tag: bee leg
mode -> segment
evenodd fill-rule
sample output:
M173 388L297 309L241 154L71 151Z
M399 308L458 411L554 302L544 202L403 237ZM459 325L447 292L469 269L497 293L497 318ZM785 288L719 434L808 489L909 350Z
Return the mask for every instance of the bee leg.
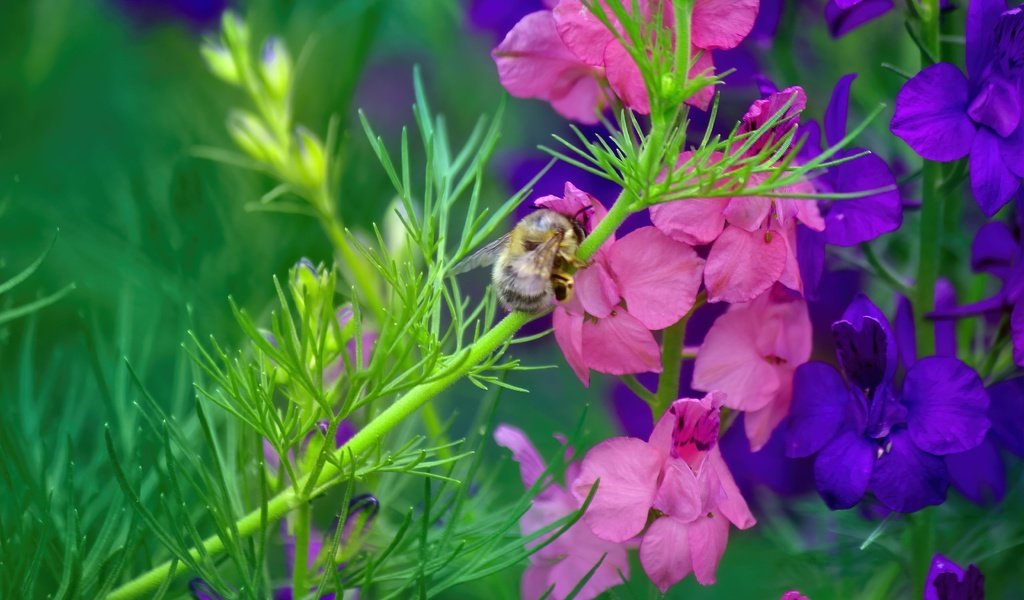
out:
M556 300L560 303L568 302L572 298L574 282L571 276L559 273L554 273L551 278L552 289Z

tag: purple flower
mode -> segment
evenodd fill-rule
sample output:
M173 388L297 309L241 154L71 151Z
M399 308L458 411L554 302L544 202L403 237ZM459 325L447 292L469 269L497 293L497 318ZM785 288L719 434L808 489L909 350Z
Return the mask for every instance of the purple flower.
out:
M865 295L858 295L840 320L832 325L841 372L828 363L812 362L799 366L794 377L794 395L787 434L787 454L793 458L815 455L815 485L828 506L834 510L854 507L869 493L894 512L912 512L944 501L950 476L941 456L970 450L980 445L991 425L985 413L990 403L979 376L969 367L953 357L933 356L916 361L907 371L900 387L896 382L897 347L888 319Z
M838 38L863 25L889 12L894 6L892 0L828 0L824 10L824 14L830 35L834 38Z
M941 554L935 553L927 577L924 589L923 600L984 600L984 577L975 565L971 564L966 571L961 567Z
M938 307L927 316L939 322L977 315L992 315L998 318L1003 313L1010 313L1010 334L1013 346L1014 362L1020 366L1024 366L1024 241L1015 236L1003 222L990 222L979 229L972 245L972 269L976 272L983 272L991 274L1002 282L1001 289L993 296L972 304L959 306L953 303Z
M978 505L1001 501L1006 492L1005 467L1000 451L1004 449L1024 459L1024 379L1016 378L995 384L987 388L990 401L988 416L992 426L983 442L975 448L962 453L947 455L945 459L953 486L964 496Z
M1020 187L1020 177L1024 175L1024 129L1022 125L1021 87L1024 62L1024 8L1006 9L1004 0L974 0L968 5L966 31L966 55L967 77L952 63L937 63L926 68L904 84L897 96L891 130L925 159L942 162L957 160L969 155L971 187L975 198L986 215L993 216Z
M825 220L825 231L816 232L802 226L798 231L798 254L806 295L811 299L815 298L817 283L823 274L825 245L854 246L898 229L902 222L901 196L896 186L896 180L888 164L877 155L871 153L831 167L822 175L812 180L816 190L823 193L854 193L889 188L852 199L819 202L819 208ZM805 137L800 158L810 160L826 149L839 143L846 136L850 93L855 74L848 74L838 80L825 112L823 121L824 137L816 122L801 123ZM847 148L836 154L835 159L845 158L866 152L864 148Z

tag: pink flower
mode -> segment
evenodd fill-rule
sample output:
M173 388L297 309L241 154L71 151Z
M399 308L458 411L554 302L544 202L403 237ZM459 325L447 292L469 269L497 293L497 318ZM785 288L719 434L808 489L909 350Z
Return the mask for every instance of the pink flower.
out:
M580 520L558 538L531 556L531 563L524 573L521 582L521 597L530 600L543 596L547 589L554 585L550 598L562 600L604 556L604 560L576 597L584 600L596 597L605 590L622 582L619 572L625 577L629 577L629 564L626 544L609 542L598 538ZM537 494L530 508L523 516L520 522L521 533L526 536L579 509L582 504L560 485L551 483ZM518 461L524 487L530 488L545 471L544 461L525 434L517 428L500 424L493 433L496 443L512 451L514 460ZM567 470L567 481L578 473L578 465L570 464Z
M689 245L673 240L653 227L645 227L604 245L590 265L576 272L574 279L574 296L570 301L556 308L553 319L555 337L568 362L584 384L589 386L589 369L616 375L661 370L659 346L651 332L673 325L692 308L700 285L703 261ZM584 207L579 196L570 196L571 184L567 184L565 198L541 199L536 203L568 215L576 214ZM605 210L590 195L583 195L595 208L593 220L599 220Z
M601 89L607 86L630 108L643 114L650 111L646 87L637 66L614 34L578 0L559 0L550 11L544 10L531 13L518 22L492 54L497 64L501 82L512 96L545 99L563 116L585 123L595 123L599 112L607 102L606 92ZM752 29L758 10L760 0L697 0L692 19L692 54L699 57L690 74L694 76L714 71L711 50L735 48ZM708 86L687 101L703 110L707 108L713 95L713 86ZM648 0L639 0L640 9L648 20L653 20L653 4ZM672 4L665 2L662 22L669 27L673 25Z
M790 590L782 594L779 600L810 600L809 598L797 590Z
M788 413L792 398L792 382L796 367L811 358L812 331L806 302L777 285L750 303L732 305L728 312L717 319L708 332L696 358L692 384L695 389L721 391L725 396L723 402L728 407L745 412L745 431L753 451L758 451L765 445L776 427Z
M721 394L712 393L699 400L689 398L677 400L659 420L647 442L636 438L616 437L597 445L584 458L580 474L571 487L577 499L586 497L594 483L600 480L596 493L583 519L598 538L613 542L623 542L641 535L640 559L646 573L663 593L692 571L700 584L709 585L715 582L715 571L727 544L730 522L743 530L753 526L755 521L717 447Z
M796 258L796 220L815 231L824 230L824 221L814 200L737 196L733 197L682 200L655 205L650 209L651 219L655 226L675 240L692 245L712 244L705 267L704 279L709 301L747 302L761 295L777 282L802 294L803 287ZM755 143L747 154L756 153L759 148L780 138L790 129L796 126L799 113L807 102L802 88L794 87L755 102L744 118L741 131L753 131L762 125L792 98L785 117ZM809 182L803 181L778 192L797 193L814 193L814 188ZM753 172L748 179L748 184L757 184L764 181L768 174ZM684 152L679 161L688 160L689 154Z

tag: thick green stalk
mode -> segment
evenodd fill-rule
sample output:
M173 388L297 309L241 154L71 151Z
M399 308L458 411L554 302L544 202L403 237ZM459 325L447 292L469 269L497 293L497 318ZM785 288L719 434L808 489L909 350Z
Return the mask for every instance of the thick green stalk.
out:
M339 470L339 464L344 468L350 467L350 456L358 457L374 447L384 435L439 393L463 377L504 343L523 325L535 317L531 314L515 312L508 315L467 349L469 356L459 361L460 365L449 373L413 388L359 431L342 447L335 452L336 463L328 460L316 481L314 495L343 480L345 473ZM108 599L115 600L143 597L155 590L165 579L184 573L188 567L182 563L169 561L146 572L111 592ZM270 500L267 506L267 523L277 521L309 499L301 497L300 491L306 488L310 476L306 476ZM258 532L261 526L261 509L256 509L239 519L236 524L239 536L246 537ZM224 550L224 542L219 536L211 536L202 542L206 555L216 555ZM199 550L194 548L188 552L197 562L202 556ZM443 372L444 365L435 372Z
M662 371L659 377L655 406L652 407L653 416L655 423L673 401L677 399L681 372L682 350L687 322L690 314L689 312L681 320L665 329L662 334L661 362Z
M308 557L311 523L311 506L309 502L304 502L299 504L295 512L295 519L293 525L293 534L295 541L292 585L293 593L298 599L304 596L303 592L308 586L306 579L309 567Z
M673 82L677 89L686 89L689 78L689 72L691 44L691 23L694 0L674 0L674 11L676 39L674 59L674 69L675 75L678 80Z
M934 353L934 330L925 316L934 309L934 290L939 271L942 240L943 207L942 168L940 164L925 160L922 176L922 196L921 225L919 241L919 259L915 292L913 302L917 324L916 330L918 352L924 356ZM922 67L929 66L932 57L940 58L939 0L926 0L921 7L921 39L923 47L921 54Z

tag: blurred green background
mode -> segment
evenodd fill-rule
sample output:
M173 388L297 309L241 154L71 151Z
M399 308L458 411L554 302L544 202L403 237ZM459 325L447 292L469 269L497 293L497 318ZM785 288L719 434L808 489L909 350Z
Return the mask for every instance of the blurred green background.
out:
M244 209L274 185L268 178L194 156L196 146L232 147L223 122L229 110L245 100L208 73L197 50L203 34L216 26L216 18L184 18L127 0L7 0L0 9L0 282L26 267L57 238L43 265L29 280L0 298L0 309L22 305L74 283L74 292L32 317L0 326L0 395L4 460L3 568L17 570L33 558L12 556L29 541L51 550L60 548L64 509L73 494L82 510L82 535L96 535L117 495L102 440L108 422L119 450L138 457L157 450L160 441L139 439L138 390L124 367L126 360L169 411L179 414L192 402L191 372L181 347L188 330L232 344L241 338L227 304L229 295L255 315L265 314L274 293L272 276L282 277L300 256L329 262L331 249L315 220ZM412 125L412 66L420 64L433 110L446 116L452 139L461 140L481 114L493 114L504 94L489 56L493 38L466 25L463 5L453 0L254 0L239 6L259 38L279 33L299 61L296 121L323 133L332 114L343 116L345 163L337 196L346 224L357 229L379 220L394 194L357 124L360 107L393 148L402 125ZM900 528L862 552L856 549L875 525L853 514L827 515L816 497L787 506L767 504L772 514L789 515L733 536L714 587L701 588L691 579L673 589L672 598L776 598L783 590L798 587L815 598L852 597L886 576L884 565L901 563ZM820 32L788 43L761 57L780 84L803 84L812 99L808 112L819 117L836 78L851 70L863 73L855 88L855 118L879 101L890 101L901 80L878 66L882 60L914 67L916 55L896 17L869 24L854 37L832 42ZM531 389L530 395L505 394L498 418L526 429L547 455L558 450L551 433L573 429L584 401L591 405L583 441L593 443L618 432L605 409L605 379L584 391L569 369L514 374L511 382ZM513 100L508 103L502 140L487 194L496 205L510 193L504 173L514 155L543 156L534 147L565 126L542 102ZM996 527L1022 497L1020 479L995 513L960 502L943 516L956 515L969 527ZM449 593L452 598L516 598L519 567ZM476 388L461 385L440 402L442 413L473 414L480 395ZM500 470L499 485L512 494L522 488L505 452L490 446L486 465ZM516 349L530 364L564 364L551 341ZM865 138L890 159L906 150L894 146L882 121ZM634 564L635 585L613 591L617 598L647 598L652 591ZM992 598L1021 591L1020 580L998 575L989 577ZM789 516L812 514L822 531L795 530ZM937 522L938 541L956 542L957 522ZM29 524L20 536L10 528L27 510ZM979 565L1006 567L1005 553ZM172 597L186 593L183 579L170 589ZM35 514L36 507L49 504L53 513ZM155 541L141 553L157 553ZM794 556L795 545L810 550Z

